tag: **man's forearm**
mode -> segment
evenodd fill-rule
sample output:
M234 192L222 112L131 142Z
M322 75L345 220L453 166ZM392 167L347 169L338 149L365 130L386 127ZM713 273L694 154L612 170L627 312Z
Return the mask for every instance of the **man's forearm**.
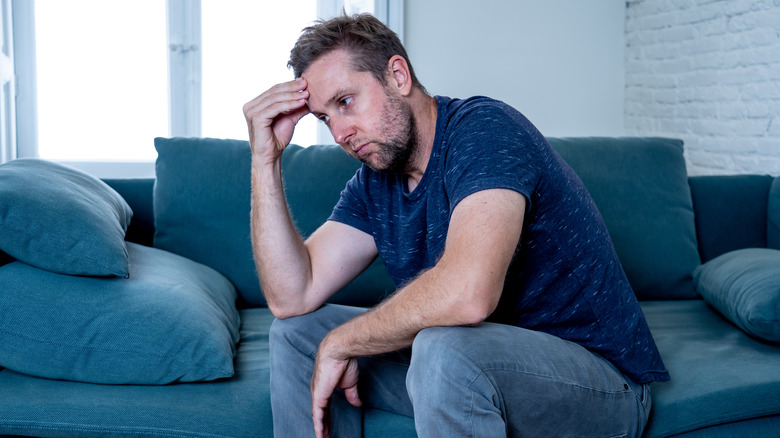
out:
M331 331L320 347L323 353L335 358L342 359L380 354L397 350L411 346L414 339L421 330L429 327L463 325L477 323L467 310L469 306L468 299L460 300L469 293L459 294L455 285L447 286L448 282L441 277L447 274L435 269L425 272L410 284L400 290L377 306Z
M302 303L308 280L311 276L311 268L307 251L299 234L295 228L290 217L284 195L281 177L281 163L265 164L255 160L252 167L251 238L255 263L260 278L263 291L270 308L277 317L286 317L299 312L295 309Z
M340 359L384 353L410 346L418 333L425 328L439 326L476 325L485 320L497 307L504 285L505 276L521 234L525 201L521 194L506 189L479 192L463 200L454 211L444 253L434 267L422 273L406 286L371 310L334 329L322 343L326 353ZM492 223L507 224L501 227L484 226Z

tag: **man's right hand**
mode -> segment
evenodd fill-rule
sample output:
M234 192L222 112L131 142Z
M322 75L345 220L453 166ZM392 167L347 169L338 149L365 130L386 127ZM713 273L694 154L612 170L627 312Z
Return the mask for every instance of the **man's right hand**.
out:
M268 164L279 161L283 151L291 141L295 126L299 120L310 112L306 103L309 96L305 79L301 78L296 80L275 85L264 93L244 105L243 110L247 122L250 142L254 159L257 158L262 159Z

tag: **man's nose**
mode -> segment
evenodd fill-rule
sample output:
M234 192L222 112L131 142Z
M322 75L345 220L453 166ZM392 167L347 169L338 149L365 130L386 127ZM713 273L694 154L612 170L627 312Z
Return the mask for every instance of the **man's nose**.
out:
M348 142L355 134L355 129L352 123L348 119L344 118L330 118L330 129L336 143L340 144L344 144Z

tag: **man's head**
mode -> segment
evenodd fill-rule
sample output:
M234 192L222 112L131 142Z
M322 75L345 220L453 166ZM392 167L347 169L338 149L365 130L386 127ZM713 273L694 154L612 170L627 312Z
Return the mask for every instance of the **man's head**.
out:
M356 71L369 72L383 85L387 84L388 61L395 55L401 56L406 60L413 85L425 92L425 89L418 80L413 70L407 54L397 35L379 20L370 14L360 14L351 16L342 16L325 21L321 20L311 26L304 29L291 52L288 66L292 67L296 78L300 77L314 62L323 56L337 50L343 50L349 53L351 67Z

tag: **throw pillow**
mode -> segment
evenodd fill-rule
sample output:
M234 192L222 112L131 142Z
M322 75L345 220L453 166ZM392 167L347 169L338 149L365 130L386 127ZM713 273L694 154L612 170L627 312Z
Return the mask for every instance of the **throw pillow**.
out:
M38 159L19 159L0 165L0 250L19 260L39 268L63 274L94 276L113 276L126 277L128 273L128 256L124 241L126 230L133 212L123 198L103 182L85 173L69 167Z
M45 271L17 261L0 267L0 290L4 294L0 304L0 366L22 373L48 378L107 384L161 384L219 379L232 376L235 347L239 334L239 317L235 307L236 291L229 281L212 269L182 257L154 248L128 243L130 278L103 278L68 276Z
M703 299L748 334L773 342L780 342L780 251L766 248L749 248L726 253L700 266L694 271L693 278L697 289Z

